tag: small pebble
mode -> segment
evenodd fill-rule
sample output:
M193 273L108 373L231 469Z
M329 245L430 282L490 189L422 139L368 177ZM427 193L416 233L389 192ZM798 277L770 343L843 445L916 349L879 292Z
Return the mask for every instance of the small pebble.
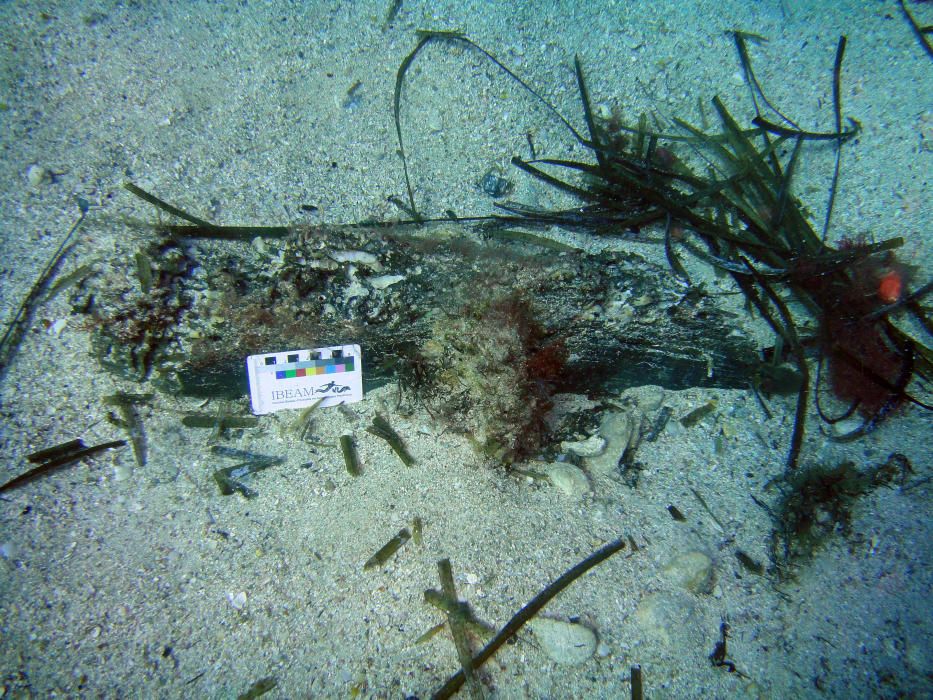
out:
M51 182L52 178L51 173L45 168L37 164L31 164L26 171L26 177L29 184L34 187L37 187L48 182Z
M662 387L654 385L644 385L644 386L632 388L625 391L624 398L629 399L633 399L643 413L649 413L658 410L663 403L665 395L665 391Z
M834 435L845 435L860 428L863 422L861 415L855 415L839 421L832 426Z
M565 441L561 443L561 449L566 452L582 457L590 458L598 455L606 448L606 440L598 435L593 435L585 440L573 442Z
M592 657L597 648L597 637L594 631L582 624L566 622L549 618L536 618L529 625L544 652L558 664L567 665L577 665L583 663Z
M614 411L604 414L599 431L600 436L605 442L605 447L601 452L587 459L587 467L594 473L606 474L615 472L619 461L632 438L633 432L636 428L636 422L630 413Z
M370 277L367 281L372 287L378 290L382 290L399 282L405 279L405 275L382 275L375 277Z
M127 463L118 463L114 465L114 480L118 482L126 481L133 476L133 468L131 464Z
M548 477L552 484L569 497L581 497L590 491L589 482L585 474L578 468L570 464L554 462L546 465L543 471Z
M712 559L704 553L699 551L691 551L677 556L664 568L663 573L669 581L694 593L708 593L712 591L713 577Z
M228 594L228 599L231 605L237 610L242 610L245 608L247 600L247 595L244 590L236 594Z

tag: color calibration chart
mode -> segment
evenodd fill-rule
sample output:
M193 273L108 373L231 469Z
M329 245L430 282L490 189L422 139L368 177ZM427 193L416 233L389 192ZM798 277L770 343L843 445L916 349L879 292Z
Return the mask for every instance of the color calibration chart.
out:
M362 383L362 353L359 345L344 345L321 348L252 355L247 358L246 365L249 380L251 404L253 413L259 415L285 409L300 409L314 404L320 400L320 408L359 401L363 398Z

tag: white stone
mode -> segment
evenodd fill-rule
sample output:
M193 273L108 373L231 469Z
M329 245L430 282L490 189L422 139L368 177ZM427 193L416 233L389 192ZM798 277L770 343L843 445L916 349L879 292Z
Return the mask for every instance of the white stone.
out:
M562 621L549 618L535 618L529 625L544 652L558 664L567 665L579 665L591 658L596 650L598 641L597 636L593 630L581 624Z
M31 186L36 187L43 184L48 181L51 181L51 175L47 169L37 164L31 164L26 171L26 176L27 180Z
M374 288L380 290L384 289L405 279L405 275L380 275L382 276L371 277L366 281Z
M701 551L691 551L679 555L670 561L663 571L666 578L673 583L694 593L708 593L712 591L713 577L712 559Z
M835 436L842 436L852 432L860 428L863 422L863 418L859 415L855 415L839 421L831 426L832 432Z
M247 595L245 591L240 591L239 593L233 594L228 594L228 599L232 607L238 610L242 610L245 608L247 600Z
M120 482L128 480L133 474L133 468L131 464L127 463L119 463L114 465L114 481Z
M587 467L595 473L605 474L612 473L616 470L618 463L630 441L635 425L633 418L628 412L613 411L604 414L599 431L600 436L606 441L604 450L600 453L587 459Z
M348 251L335 251L329 255L334 260L341 263L347 262L356 263L371 267L376 267L379 261L377 255L363 251L346 250Z
M636 387L629 389L624 394L625 398L634 400L640 410L645 413L650 413L657 410L661 407L666 393L662 387L654 385L643 385L645 386Z
M568 441L561 442L561 447L562 451L586 458L594 457L600 454L605 448L606 444L606 440L598 435L593 435L585 440L572 442Z
M579 468L567 463L554 462L545 466L543 470L553 485L568 496L573 497L581 497L590 490L589 482L586 476Z

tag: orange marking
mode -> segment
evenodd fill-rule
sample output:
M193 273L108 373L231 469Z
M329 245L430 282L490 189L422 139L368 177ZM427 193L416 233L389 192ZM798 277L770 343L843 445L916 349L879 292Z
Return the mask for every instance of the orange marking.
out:
M903 289L903 284L901 276L897 271L890 271L880 279L877 291L879 298L886 303L892 303L896 302L900 299Z

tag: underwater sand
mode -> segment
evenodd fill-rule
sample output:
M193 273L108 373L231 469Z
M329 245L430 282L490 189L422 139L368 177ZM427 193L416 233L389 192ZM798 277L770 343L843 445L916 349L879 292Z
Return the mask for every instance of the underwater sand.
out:
M286 429L295 415L281 412L221 441L227 446L284 457L285 463L253 477L256 499L220 495L210 474L227 463L208 452L208 431L185 428L178 417L201 402L159 394L142 413L149 449L147 465L135 468L131 449L113 451L4 494L0 513L0 697L237 697L263 677L278 683L264 698L429 696L460 665L447 631L417 646L414 641L444 617L422 601L424 589L439 588L436 560L450 558L459 594L480 619L498 628L554 578L608 541L629 536L637 543L585 575L543 609L544 617L582 622L599 636L597 652L579 666L557 664L526 628L479 672L488 697L628 698L630 668L641 664L647 698L928 697L933 693L931 507L930 415L908 407L878 431L851 445L828 443L812 421L802 463L876 465L897 450L913 463L912 489L881 488L857 501L848 533L832 539L788 581L749 573L735 558L736 549L767 564L772 522L751 496L773 504L793 421L793 401L774 399L768 421L750 391L631 391L612 400L655 414L662 404L674 412L667 431L637 452L644 469L634 490L615 472L590 468L588 493L571 497L550 485L487 466L466 441L422 413L400 416L391 384L344 411L320 411L314 422L314 437L329 444L348 428L356 433L364 474L351 478L337 449L304 445ZM902 257L930 270L931 64L893 2L600 2L582 3L404 2L392 26L383 26L389 2L151 3L4 3L0 8L2 91L0 95L0 317L7 323L78 214L75 195L94 205L62 272L113 254L115 240L150 235L125 220L157 221L160 214L121 188L127 179L214 223L342 223L399 216L386 198L406 193L391 117L395 74L421 28L462 30L535 86L578 125L582 123L572 66L579 54L594 102L635 122L642 110L701 121L699 104L718 94L737 117L753 116L729 28L769 37L751 56L768 97L806 127L828 131L832 122L832 63L839 34L850 39L843 74L843 106L864 129L844 150L833 236L906 237ZM417 200L425 215L488 213L493 205L475 184L490 167L499 165L516 184L515 200L548 205L552 195L507 167L512 154L527 155L529 131L539 155L578 158L584 154L554 118L473 52L432 45L408 73L402 114ZM63 294L41 308L1 383L3 482L26 469L25 454L80 436L89 444L125 437L108 420L103 395L147 390L100 370ZM820 223L832 167L831 149L810 148L795 189ZM417 515L425 523L423 544L407 543L383 568L363 571L363 562ZM362 431L377 409L401 432L418 464L406 469L383 442ZM698 593L683 588L667 566L694 551L711 559L714 577ZM710 664L723 619L730 625L728 656L741 674ZM676 420L713 398L716 410L691 429ZM691 489L700 492L721 526L701 506ZM669 504L685 513L684 523L670 517Z

